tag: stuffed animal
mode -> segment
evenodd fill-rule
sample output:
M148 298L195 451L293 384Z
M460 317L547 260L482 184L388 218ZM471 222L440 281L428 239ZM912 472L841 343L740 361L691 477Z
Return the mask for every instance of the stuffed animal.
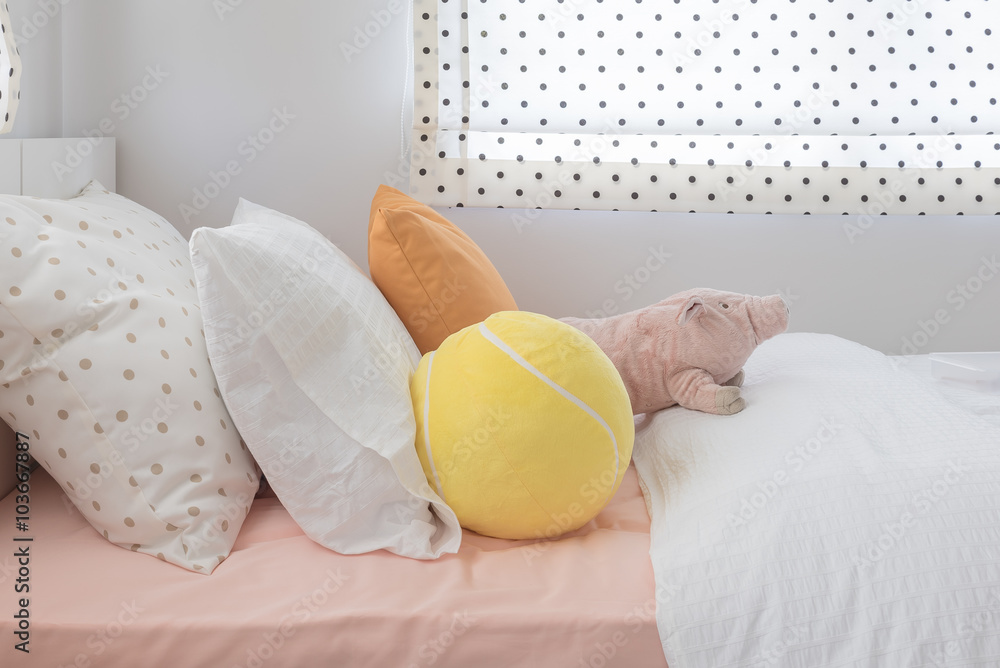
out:
M624 381L635 415L650 413L675 404L713 414L728 415L740 412L747 405L740 392L744 376L742 367L758 344L786 330L789 311L786 303L780 295L761 297L701 288L679 293L645 308L602 319L561 318L567 323L589 335L612 361Z

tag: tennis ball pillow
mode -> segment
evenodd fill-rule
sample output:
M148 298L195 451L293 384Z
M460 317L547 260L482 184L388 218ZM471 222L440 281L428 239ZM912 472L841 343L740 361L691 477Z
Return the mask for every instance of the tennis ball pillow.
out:
M456 513L461 526L487 536L510 539L551 538L578 528L596 516L617 490L629 465L634 439L634 426L628 393L612 362L592 340L574 327L545 316L521 311L502 311L448 336L437 350L424 355L410 383L417 428L416 447L427 481Z

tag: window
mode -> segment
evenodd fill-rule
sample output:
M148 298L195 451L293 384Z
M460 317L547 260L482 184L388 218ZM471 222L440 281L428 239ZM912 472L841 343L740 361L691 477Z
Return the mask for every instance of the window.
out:
M761 2L754 0L627 0L414 0L415 81L411 191L424 202L443 206L739 212L880 214L885 213L996 214L1000 209L1000 140L993 134L1000 126L1000 75L994 62L1000 52L1000 3L916 0L887 3L852 0Z

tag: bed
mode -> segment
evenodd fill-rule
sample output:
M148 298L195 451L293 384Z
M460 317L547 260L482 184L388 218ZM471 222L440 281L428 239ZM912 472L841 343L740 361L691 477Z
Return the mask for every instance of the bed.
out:
M244 521L229 556L208 575L110 544L82 515L113 502L98 497L116 478L105 466L64 476L71 486L63 488L41 465L32 469L25 508L12 487L17 441L28 441L36 455L49 433L41 426L17 437L3 425L3 517L13 523L19 515L29 527L23 534L11 523L1 564L3 629L3 665L52 666L134 666L139 656L144 665L211 666L260 666L599 665L611 660L621 665L665 666L656 630L653 575L648 558L650 521L632 468L613 501L598 517L560 540L502 540L464 532L460 551L432 560L410 559L382 550L356 555L339 554L308 538L270 488L256 495L245 519L241 509L228 517L231 524ZM24 185L16 165L7 191L42 194L45 198L73 197L94 178L105 187L88 189L91 198L67 215L95 214L86 230L72 222L75 234L98 232L99 219L111 217L136 207L114 196L113 139L88 151L89 159L61 182L48 168L78 141L24 141L11 153L16 161L26 154ZM185 369L160 407L170 414L171 436L196 414L179 400ZM130 276L119 258L123 294L147 301L140 288L154 282L154 259ZM42 360L29 360L35 370L72 356L66 335L43 341ZM164 265L173 271L188 250L171 236L138 244L181 250ZM119 225L106 236L109 241L142 236L138 225ZM5 254L18 247L15 259L28 257L27 245L4 238ZM144 445L160 435L139 425L132 434ZM41 391L28 402L21 396L16 403L26 411L42 406ZM9 345L17 324L8 319L1 328ZM8 402L5 418L30 419ZM180 365L179 351L164 342L172 357L164 365ZM159 556L165 560L183 561L164 544ZM132 363L128 377L140 380L144 370ZM64 366L68 375L84 372L74 361ZM239 463L242 448L225 453ZM175 306L194 311L191 299ZM89 247L95 245L85 235L77 238ZM161 316L171 326L173 310ZM199 397L207 412L211 397ZM76 299L67 286L65 303ZM75 433L93 432L88 424ZM13 367L8 347L6 368ZM91 355L95 369L102 361Z
M226 478L226 488L256 491L236 505L230 521L243 523L225 558L179 566L188 554L119 548L94 529L92 501L73 503L62 483L39 466L31 472L29 500L12 491L0 503L6 543L0 568L3 665L56 666L315 666L667 666L959 665L990 666L1000 658L1000 391L993 382L965 383L939 379L928 355L889 357L833 335L799 333L780 335L759 347L746 366L746 410L725 418L674 407L636 420L633 460L611 502L585 526L553 540L503 540L463 531L458 551L416 560L383 550L341 555L310 538L273 490L258 491L258 473L241 440L226 457L250 467ZM36 433L2 433L2 462L15 462L16 442L44 442L45 425ZM33 397L17 406L19 414L44 403ZM153 420L148 441L165 435ZM163 492L140 478L145 494Z
M505 665L576 666L611 653L615 665L666 666L655 627L652 572L648 561L649 523L633 470L614 502L599 518L567 539L549 542L511 542L468 534L459 553L433 562L419 562L383 552L357 556L339 555L308 540L273 496L257 499L229 559L208 578L107 544L78 514L49 475L40 470L33 476L31 577L31 654L21 657L5 642L5 665L60 666L134 666L138 655L145 665L205 666L348 666ZM15 598L9 594L16 575L16 559L7 551L3 565L5 637L10 638ZM4 518L14 517L14 497L8 496L0 507ZM73 568L66 568L67 555L73 555Z

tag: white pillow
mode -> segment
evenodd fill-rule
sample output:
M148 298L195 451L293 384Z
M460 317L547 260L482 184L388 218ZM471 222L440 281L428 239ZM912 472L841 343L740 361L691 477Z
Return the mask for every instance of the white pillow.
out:
M413 558L432 558L457 551L462 535L455 515L427 484L414 447L415 425L408 384L420 356L410 336L379 290L343 252L305 223L241 199L230 228L199 228L192 234L190 249L203 310L209 354L232 417L281 502L307 535L315 541L340 553L353 554L382 549Z
M88 521L111 542L202 573L209 573L228 555L259 485L258 470L229 418L207 358L195 286L184 239L165 219L93 182L76 199L51 200L14 196L0 198L0 417L29 438L31 454L48 470Z

